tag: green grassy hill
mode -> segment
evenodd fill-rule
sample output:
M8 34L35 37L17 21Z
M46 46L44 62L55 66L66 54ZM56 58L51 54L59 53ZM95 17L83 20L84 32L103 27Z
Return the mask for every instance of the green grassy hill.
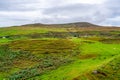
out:
M119 59L120 55L120 28L114 27L102 27L94 25L87 23L74 23L70 24L57 24L53 25L35 24L4 28L0 28L0 80L119 80L120 67Z

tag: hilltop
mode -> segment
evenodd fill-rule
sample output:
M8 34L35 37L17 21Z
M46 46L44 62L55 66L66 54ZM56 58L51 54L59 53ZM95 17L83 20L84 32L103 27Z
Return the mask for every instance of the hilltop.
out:
M65 26L70 27L100 27L100 26L87 22L73 22L75 23L71 23L59 24L47 24L37 23L31 24L21 25L24 26L49 26L60 27L58 26L63 27ZM101 25L101 27L102 27L102 26Z
M79 22L75 23L61 24L43 24L39 23L33 24L28 24L20 26L17 26L5 28L0 28L0 38L5 37L9 39L14 39L12 38L16 39L23 38L24 35L24 38L44 38L42 37L46 38L48 37L51 38L61 38L74 37L78 37L93 36L99 36L103 37L101 36L105 37L103 36L110 37L117 37L119 38L120 27L108 27L95 25L87 22Z

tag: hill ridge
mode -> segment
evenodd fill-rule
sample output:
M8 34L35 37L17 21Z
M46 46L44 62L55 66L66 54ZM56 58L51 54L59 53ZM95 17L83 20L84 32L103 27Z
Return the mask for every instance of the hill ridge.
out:
M87 22L72 22L74 23L69 23L57 24L49 24L37 23L30 24L22 25L23 26L68 26L81 27L101 27L98 25Z

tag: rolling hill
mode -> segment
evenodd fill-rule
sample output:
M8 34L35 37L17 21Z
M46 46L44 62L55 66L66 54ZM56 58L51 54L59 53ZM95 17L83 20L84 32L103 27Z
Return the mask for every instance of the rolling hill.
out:
M49 27L103 27L104 26L96 25L96 24L93 24L88 22L74 22L74 23L63 23L63 24L42 24L42 23L26 24L26 25L22 25L22 26L34 26L34 27L37 26L38 27L38 26L41 27L41 26L44 26L45 27L45 26L49 26ZM105 26L104 27L105 27Z
M76 22L78 23L57 24L43 24L39 23L33 24L28 24L20 26L16 26L4 28L0 28L0 80L120 80L120 65L119 61L120 57L120 27L111 27L96 25L86 22Z

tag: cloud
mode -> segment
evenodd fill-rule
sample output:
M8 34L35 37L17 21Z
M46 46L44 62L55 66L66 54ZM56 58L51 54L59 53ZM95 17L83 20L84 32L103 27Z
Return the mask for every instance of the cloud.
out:
M81 21L82 22L89 22L97 24L106 25L115 25L120 26L120 22L119 24L120 18L120 7L119 5L120 1L118 0L3 0L1 1L0 2L0 26L6 26L19 25L33 23L51 23L49 24L58 23L62 23L77 22Z
M81 21L86 21L96 23L103 22L101 21L105 20L108 15L109 10L105 9L103 9L105 8L100 6L102 5L88 4L79 4L81 3L77 4L71 5L56 7L50 8L44 10L43 14L46 15L52 16L51 18L47 18L49 19L53 22L51 23L56 23L60 22L60 23L78 21L76 22ZM62 17L64 20L61 20ZM104 10L104 12L102 11L100 10Z
M104 7L109 10L108 16L109 15L104 22L100 23L103 25L107 25L120 26L120 22L119 24L120 20L120 4L119 6L120 0L108 0L102 5L106 6Z

